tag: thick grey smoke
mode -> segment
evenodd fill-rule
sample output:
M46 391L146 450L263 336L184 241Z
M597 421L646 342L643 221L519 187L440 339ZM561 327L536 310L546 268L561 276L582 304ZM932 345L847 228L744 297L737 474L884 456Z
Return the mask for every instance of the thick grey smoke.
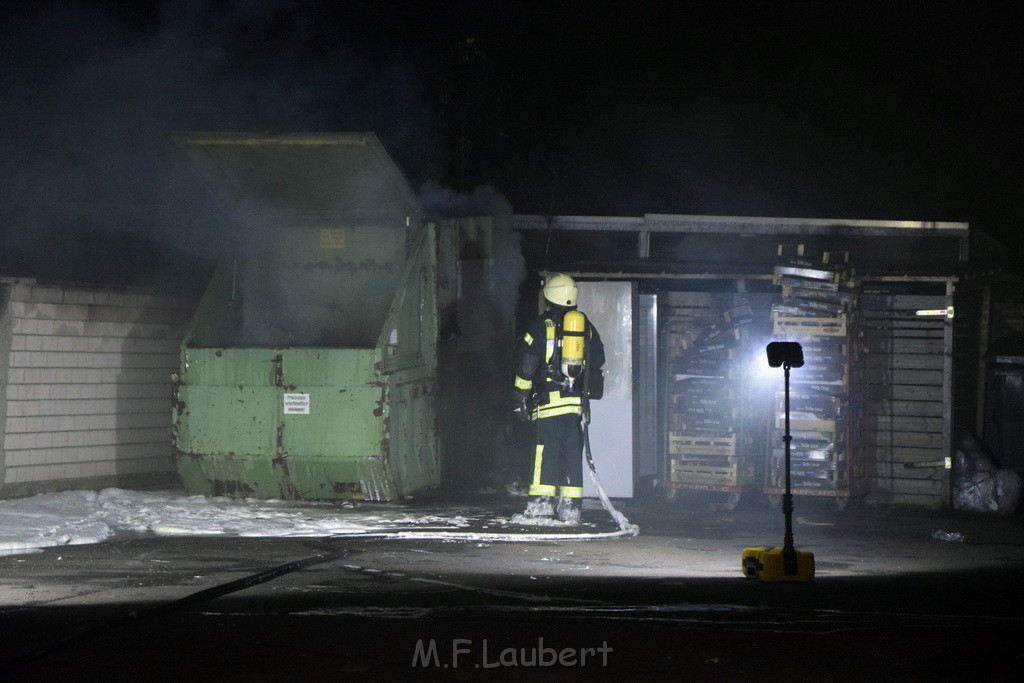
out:
M431 181L422 185L419 195L426 217L431 220L473 216L492 216L500 227L495 233L492 250L488 257L486 277L492 305L498 305L500 315L503 319L512 316L517 300L519 288L526 276L526 266L522 253L519 234L511 230L512 205L505 195L492 185L479 186L468 192L460 192Z
M442 447L445 453L446 479L449 485L465 488L497 485L507 480L512 463L507 405L512 380L515 313L520 287L527 273L518 233L511 229L512 206L507 198L493 186L479 186L468 192L461 192L429 181L420 188L419 196L428 220L442 221L449 218L458 226L466 225L458 268L459 290L454 358L450 357L441 385ZM495 227L484 247L473 241L480 236L474 229L473 217L490 217ZM468 424L464 418L465 387L474 387L473 420Z
M420 197L426 215L430 218L472 216L476 215L505 216L512 215L512 204L498 189L491 185L478 186L467 193L457 191L451 188L445 187L434 181L423 184L420 190Z

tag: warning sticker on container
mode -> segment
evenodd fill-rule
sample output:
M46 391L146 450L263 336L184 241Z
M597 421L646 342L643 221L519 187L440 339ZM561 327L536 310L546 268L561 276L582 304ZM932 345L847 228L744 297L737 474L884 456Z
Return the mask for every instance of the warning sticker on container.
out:
M310 395L299 393L285 393L283 396L283 410L284 414L291 414L293 415L300 414L310 415Z
M320 247L323 249L345 249L345 228L334 228L332 229L320 229Z

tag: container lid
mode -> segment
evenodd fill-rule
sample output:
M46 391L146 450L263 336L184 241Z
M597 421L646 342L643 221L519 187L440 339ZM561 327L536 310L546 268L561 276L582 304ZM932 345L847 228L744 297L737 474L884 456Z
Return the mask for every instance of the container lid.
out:
M374 133L329 133L277 135L263 134L190 132L175 134L175 141L188 155L204 176L228 202L257 202L265 207L286 212L297 212L335 218L392 215L419 216L423 213L419 200Z

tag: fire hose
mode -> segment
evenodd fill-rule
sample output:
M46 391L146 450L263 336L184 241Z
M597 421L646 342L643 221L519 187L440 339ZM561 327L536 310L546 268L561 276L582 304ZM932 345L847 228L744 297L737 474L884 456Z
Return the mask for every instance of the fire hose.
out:
M639 526L630 523L628 519L614 507L599 479L590 446L588 425L589 421L589 404L584 407L583 421L584 451L591 479L603 506L618 526L623 536L636 536L639 532Z
M603 506L619 527L622 536L636 536L639 532L639 527L630 523L628 519L613 506L599 479L592 453L589 437L590 407L590 388L589 379L590 371L585 369L583 373L582 412L581 416L583 431L584 452L591 479ZM587 344L584 351L585 358L584 369L590 362L590 344Z

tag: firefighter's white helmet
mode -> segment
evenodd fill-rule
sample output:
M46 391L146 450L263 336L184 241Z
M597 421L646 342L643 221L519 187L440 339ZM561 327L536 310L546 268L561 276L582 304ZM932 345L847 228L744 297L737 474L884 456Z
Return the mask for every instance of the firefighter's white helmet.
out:
M577 305L578 287L573 278L565 274L557 273L549 277L546 281L543 290L544 297L549 303L565 307L573 307Z

